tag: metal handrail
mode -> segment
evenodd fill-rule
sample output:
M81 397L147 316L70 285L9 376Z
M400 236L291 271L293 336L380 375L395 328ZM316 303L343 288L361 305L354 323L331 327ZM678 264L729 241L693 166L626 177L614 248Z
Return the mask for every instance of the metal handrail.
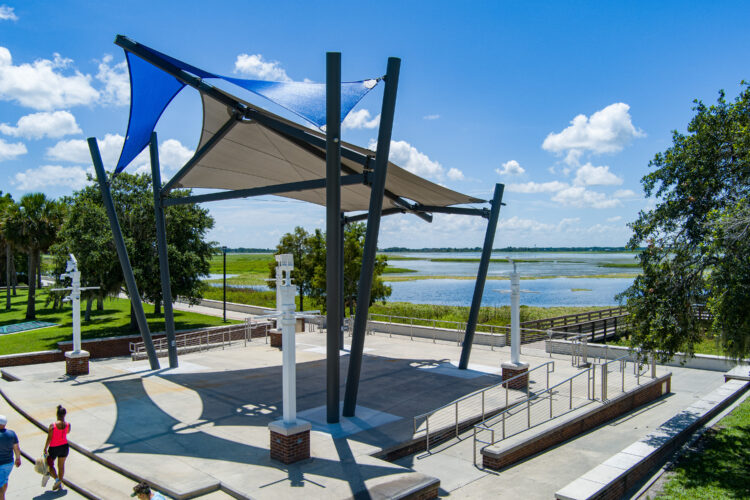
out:
M519 374L482 389L477 390L431 411L413 417L413 423L414 435L418 432L417 428L419 419L424 419L426 436L426 451L429 452L430 439L429 424L429 418L440 411L455 406L455 419L454 426L456 438L459 434L459 403L466 400L477 396L481 394L482 398L481 403L481 420L485 421L485 394L489 391L504 385L506 392L506 407L508 403L508 392L512 381L525 377L528 378L530 373L546 366L546 387L549 387L549 374L554 373L555 361L548 361L533 368L524 373ZM526 386L527 398L529 395L529 385L527 382Z
M550 393L550 418L544 422L553 419L552 402L552 395L556 389L566 384L570 387L570 398L569 409L573 410L573 380L584 375L587 375L587 398L590 402L597 400L591 386L595 384L595 374L594 365L540 392L529 394L527 398L514 404L497 414L480 423L473 426L474 432L474 463L476 466L476 459L477 443L481 443L488 446L507 438L505 424L506 416L525 405L527 410L527 431L531 426L531 400L541 400L544 395ZM491 432L491 441L483 441L477 436L480 431L487 431ZM492 427L499 423L502 425L502 438L495 441L495 429Z

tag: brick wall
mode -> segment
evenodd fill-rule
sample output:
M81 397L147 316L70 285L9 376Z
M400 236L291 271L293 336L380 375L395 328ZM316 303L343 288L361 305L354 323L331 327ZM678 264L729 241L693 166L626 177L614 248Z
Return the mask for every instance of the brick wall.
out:
M6 355L0 356L0 367L8 367L42 363L58 362L64 360L64 355L62 351L58 350L51 350L49 351L43 351L28 353Z
M484 467L494 470L500 470L528 457L568 440L634 409L646 403L654 400L671 391L671 373L651 381L632 392L624 394L607 402L598 408L550 430L532 437L516 446L499 452L493 451L491 447L482 450ZM664 392L663 384L667 384Z

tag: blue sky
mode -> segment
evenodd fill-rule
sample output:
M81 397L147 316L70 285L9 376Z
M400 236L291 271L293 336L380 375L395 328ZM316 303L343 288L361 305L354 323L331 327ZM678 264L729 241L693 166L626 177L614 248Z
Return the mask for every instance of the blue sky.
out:
M210 71L260 79L325 81L325 51L342 51L343 80L359 80L382 75L389 55L403 59L390 158L401 166L454 189L486 199L497 181L507 185L495 246L623 246L630 234L625 224L654 202L643 197L639 182L654 154L670 146L672 129L685 131L694 98L714 103L719 88L734 98L743 79L750 79L750 6L744 2L283 2L0 1L0 189L18 198L27 192L42 191L55 198L80 187L91 167L84 138L99 137L108 170L113 168L127 127L129 92L123 53L112 41L119 33ZM324 227L324 209L279 197L206 204L217 221L210 238L228 246L270 247L295 226ZM407 215L385 218L378 246L480 246L483 239L484 219L437 215L432 225ZM187 89L173 102L158 125L164 179L176 171L195 148L200 128L200 104L197 92ZM344 139L365 146L374 140L382 90L380 85L357 106L345 124ZM250 96L252 101L282 115L284 111ZM128 171L144 168L145 160L137 159Z

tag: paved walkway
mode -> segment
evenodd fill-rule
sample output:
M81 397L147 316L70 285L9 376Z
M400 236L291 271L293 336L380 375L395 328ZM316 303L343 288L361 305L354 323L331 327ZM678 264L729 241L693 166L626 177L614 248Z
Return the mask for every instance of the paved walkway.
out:
M530 460L497 475L473 468L468 439L425 459L407 457L393 464L370 456L413 437L413 417L499 381L500 364L510 358L509 350L474 346L470 371L458 371L454 365L460 355L459 345L378 334L367 336L357 417L332 426L325 423L325 334L307 333L297 335L299 417L312 421L312 462L285 467L268 459L269 422L281 417L281 353L260 339L244 347L181 355L179 369L150 371L146 361L132 362L125 358L92 361L90 376L66 378L63 363L5 368L23 381L1 384L0 389L34 418L46 423L58 401L67 407L74 430L70 440L127 471L164 485L172 492L208 491L219 487L254 498L347 498L367 492L376 497L395 487L406 488L439 476L444 494L460 498L494 497L549 498L557 489L635 439L723 381L721 373L674 369L673 390L676 394ZM578 372L567 357L558 356L551 384ZM522 356L534 367L550 360L546 352L524 347ZM342 398L349 356L342 352L340 377ZM128 480L116 489L129 491L133 481ZM213 498L227 497L225 493L212 493Z

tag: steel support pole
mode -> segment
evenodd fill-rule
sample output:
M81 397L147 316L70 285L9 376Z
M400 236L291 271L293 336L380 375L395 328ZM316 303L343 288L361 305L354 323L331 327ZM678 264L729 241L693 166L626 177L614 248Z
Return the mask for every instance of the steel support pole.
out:
M341 330L340 267L340 251L341 171L340 123L341 119L341 53L329 52L326 56L326 243L327 250L326 271L327 336L326 341L327 370L326 413L328 423L339 423L339 387L340 381L339 338Z
M371 190L366 232L361 271L358 286L357 307L353 329L348 372L343 410L343 415L348 417L355 416L357 396L360 378L366 326L368 316L372 282L385 186L392 130L394 117L400 67L400 58L389 58L385 80L385 88L383 98L373 179Z
M162 203L162 191L157 136L154 131L151 136L150 149L155 218L161 283L162 291L162 301L163 305L169 362L170 368L178 368L178 363L177 351L175 339L175 330L170 277L167 244L165 213Z
M504 188L504 184L496 184L494 192L490 214L482 253L471 306L466 328L460 361L459 364L459 369L466 369L468 365L484 289L486 281L486 278L500 210L502 203L502 199Z
M160 365L154 347L150 331L146 319L141 300L127 252L112 198L107 177L105 172L96 138L88 138L89 148L99 184L104 205L108 215L116 249L120 262L133 309L140 332L142 336L152 370L160 369Z
M340 245L339 264L340 290L341 290L340 297L340 307L342 326L340 329L341 332L339 336L339 346L342 350L344 346L344 330L343 326L345 322L346 311L345 308L345 295L346 291L344 271L345 267L344 260L345 262L345 255L344 251L345 245L345 226L344 213L341 212L339 232L340 231L339 241Z
M11 266L12 256L10 243L6 241L6 306L6 310L11 310Z

